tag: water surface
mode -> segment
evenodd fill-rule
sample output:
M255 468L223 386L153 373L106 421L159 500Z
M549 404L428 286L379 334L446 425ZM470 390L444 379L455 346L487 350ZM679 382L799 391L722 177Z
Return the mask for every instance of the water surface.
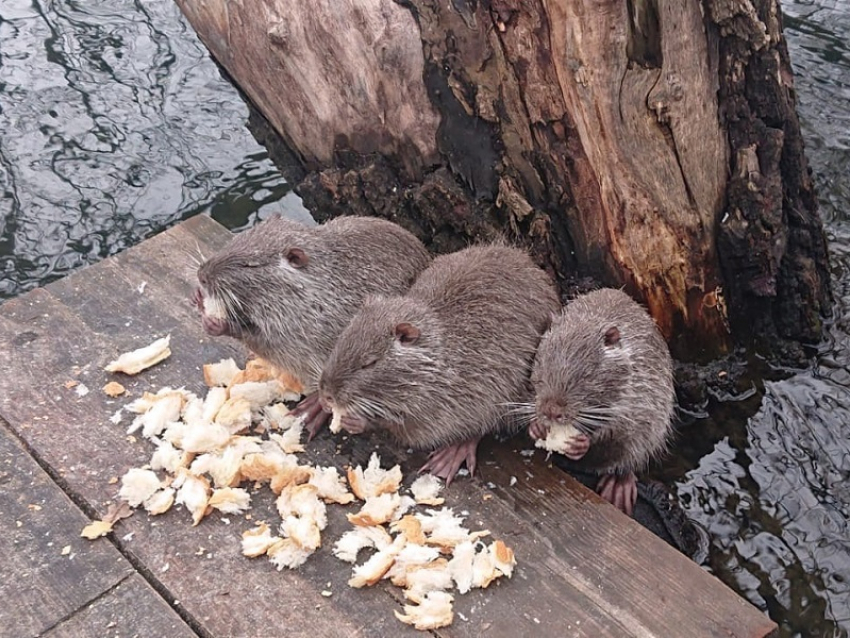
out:
M298 214L301 204L245 127L247 108L235 90L221 75L172 0L116 0L78 1L4 0L0 5L0 214L0 298L12 296L123 249L184 218L205 210L232 228L242 228L278 210Z
M783 636L850 636L850 320L850 178L850 0L817 0L784 3L785 31L795 72L798 104L809 161L815 172L819 197L829 239L835 298L835 315L814 366L781 381L764 382L764 392L740 403L712 403L711 418L691 422L683 434L691 438L668 463L664 471L691 517L701 523L712 535L710 569L779 622Z

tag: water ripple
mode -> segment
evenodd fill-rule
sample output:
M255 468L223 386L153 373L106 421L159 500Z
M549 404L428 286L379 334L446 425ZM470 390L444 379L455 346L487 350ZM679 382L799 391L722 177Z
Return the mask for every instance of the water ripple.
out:
M148 2L113 0L105 2L22 2L18 0L0 6L0 183L4 195L0 208L0 298L9 297L128 247L179 220L203 210L211 210L216 218L237 229L275 212L297 212L301 206L263 150L246 131L247 110L239 95L223 78L171 0Z

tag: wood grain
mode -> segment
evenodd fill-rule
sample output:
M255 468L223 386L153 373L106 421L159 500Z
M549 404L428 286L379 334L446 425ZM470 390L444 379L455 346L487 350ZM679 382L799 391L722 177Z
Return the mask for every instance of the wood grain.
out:
M201 3L178 0L178 5L193 24L207 26L199 31L200 37L230 74L239 79L245 91L308 165L329 164L338 148L364 154L381 153L398 157L410 177L421 176L422 169L435 159L439 116L428 99L422 80L424 61L415 21L411 12L392 0L304 0L247 4L217 0Z
M197 240L203 250L213 250L228 240L227 232L206 218L195 219L143 243L134 249L0 306L0 345L9 354L0 361L0 413L77 500L102 515L118 490L109 479L146 462L152 451L148 442L125 436L126 422L115 426L108 419L118 406L144 391L168 385L203 391L201 364L244 351L233 341L207 339L190 307L172 301L191 292L192 282L173 269L176 248ZM692 636L765 636L775 625L712 577L537 456L527 460L510 445L488 444L481 454L481 477L459 480L447 491L447 505L463 512L472 527L489 529L515 550L519 564L513 578L456 598L454 625L434 632L441 636L673 636L686 623ZM144 578L172 604L175 599L191 625L209 636L261 635L266 628L278 628L289 636L340 636L416 635L391 615L399 607L400 591L385 584L364 591L347 587L351 569L330 555L328 548L348 527L344 508L331 506L322 549L298 570L278 572L266 559L249 560L241 555L240 534L259 520L278 521L271 494L262 490L253 495L251 517L211 515L195 528L182 508L152 519L140 512L118 524L112 541L139 567ZM364 462L376 448L386 463L401 462L409 484L422 460L377 438L333 437L326 432L309 446L305 461L338 466ZM110 377L102 368L119 350L137 346L162 333L172 333L172 358L132 379L121 377L132 396L111 400L99 390ZM116 616L127 597L116 589L103 604L88 611L93 623ZM68 620L65 636L89 616L69 616L94 596L84 592L57 617ZM82 398L63 384L71 378L83 382L92 390ZM126 570L99 588L98 594L127 576ZM174 623L171 610L156 622ZM109 546L106 539L90 547Z

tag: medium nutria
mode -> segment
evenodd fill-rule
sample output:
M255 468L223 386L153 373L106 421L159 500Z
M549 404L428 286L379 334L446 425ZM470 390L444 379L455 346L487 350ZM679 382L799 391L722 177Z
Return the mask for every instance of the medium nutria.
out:
M545 439L552 424L571 425L580 432L573 438L564 454L582 467L602 474L596 489L604 498L631 516L637 493L635 471L645 468L650 459L664 450L671 431L671 419L674 408L674 391L671 358L666 344L649 314L625 293L614 289L601 289L580 296L568 303L541 340L531 376L536 393L535 414L528 430L534 439Z
M554 285L523 251L502 245L481 245L436 258L404 296L369 298L340 336L322 374L318 390L322 404L342 414L341 427L354 434L372 427L384 428L407 447L436 450L424 468L450 482L464 460L470 473L474 473L477 444L484 435L506 426L507 404L530 399L529 374L539 339L560 306Z
M221 251L200 265L198 272L199 287L194 300L201 311L203 327L211 336L227 335L241 340L253 351L296 378L309 394L295 411L306 415L306 423L312 436L327 419L314 393L324 364L338 336L359 308L367 294L401 294L407 290L421 271L430 263L430 255L415 236L390 221L364 217L340 217L318 226L309 226L280 217L273 217L239 234Z

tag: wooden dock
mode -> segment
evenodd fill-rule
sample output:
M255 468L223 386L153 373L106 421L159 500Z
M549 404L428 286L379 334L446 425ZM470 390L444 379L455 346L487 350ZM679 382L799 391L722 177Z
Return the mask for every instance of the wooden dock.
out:
M200 366L230 355L244 362L245 351L233 341L207 338L189 301L193 275L189 253L209 254L226 243L230 233L207 217L196 217L123 253L0 306L0 551L3 556L0 583L0 637L195 636L410 636L422 634L394 619L401 591L394 587L348 588L350 567L330 555L329 547L348 525L339 511L322 535L329 541L299 569L278 572L269 561L241 556L240 533L254 524L238 516L210 515L194 528L182 507L150 519L142 510L119 522L111 535L92 542L79 537L85 523L104 514L119 490L113 479L149 460L151 443L126 435L127 420L117 426L108 419L128 398L109 399L100 388L113 377L102 368L118 354L171 333L172 358L134 378L121 378L132 398L167 385L205 392ZM755 637L775 635L775 624L722 583L560 471L547 466L540 452L529 458L517 452L531 443L521 437L504 445L490 444L482 450L479 477L457 480L446 493L447 505L469 512L469 521L488 529L514 549L519 564L512 578L455 598L455 623L430 633L441 636L516 636ZM356 438L341 443L326 432L307 447L309 460L338 466L364 462L377 444L373 438ZM382 444L379 451L386 462L400 461L407 478L422 460ZM273 509L272 497L255 499L251 510L254 522ZM91 392L81 397L68 381L83 383Z

